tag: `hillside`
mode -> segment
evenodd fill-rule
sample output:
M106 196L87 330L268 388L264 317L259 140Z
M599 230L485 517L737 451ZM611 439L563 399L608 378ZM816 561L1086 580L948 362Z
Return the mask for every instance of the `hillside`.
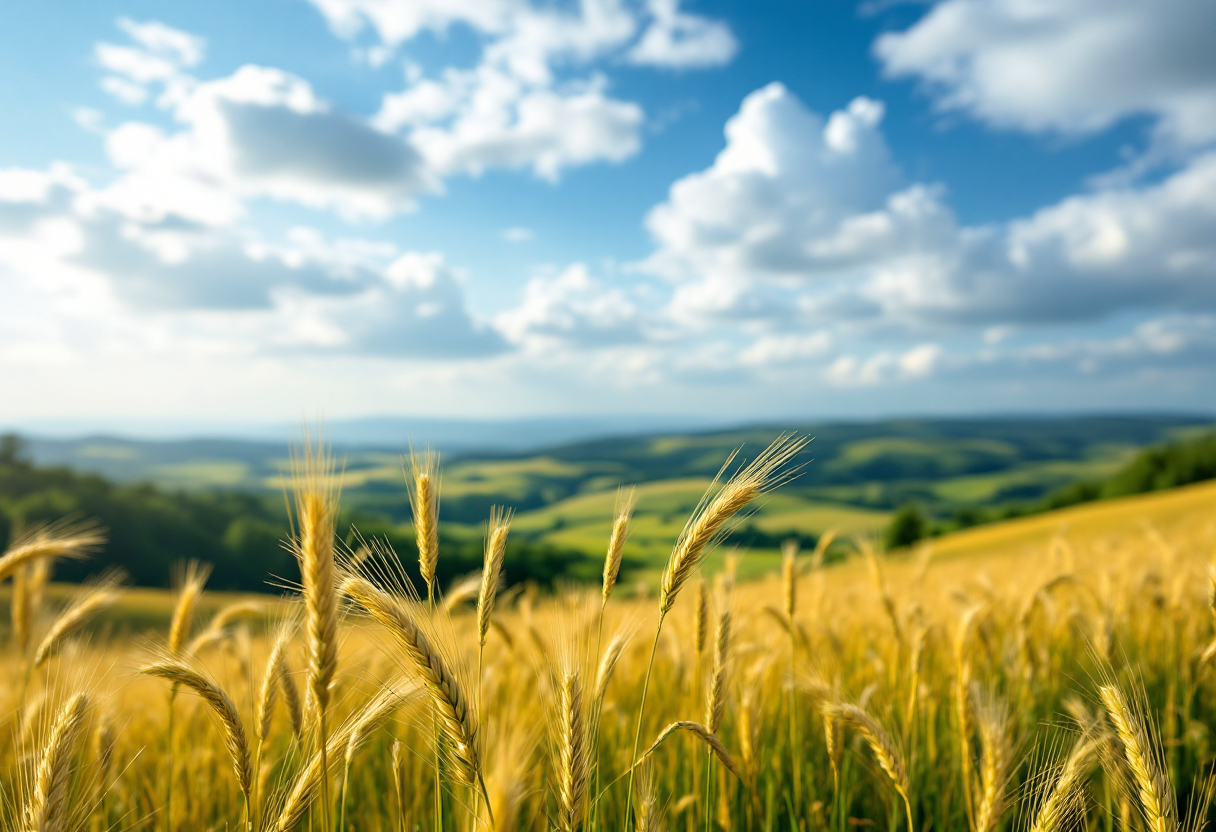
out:
M991 518L1075 484L1100 480L1121 470L1144 446L1204 432L1210 424L1202 417L1089 417L1066 419L897 420L869 423L806 425L799 432L813 436L796 479L760 502L736 529L729 544L752 551L747 568L762 572L774 563L782 539L796 537L808 548L828 528L847 536L881 532L896 507L913 501L944 529L978 506ZM257 587L256 570L289 578L294 564L278 543L287 532L283 503L290 449L269 444L231 441L140 442L99 438L71 443L33 442L27 447L35 464L53 461L70 466L13 474L0 497L0 513L36 520L73 512L100 518L114 529L115 560L143 585L164 583L170 561L192 556L233 566L223 570L232 589ZM441 517L448 548L447 579L477 568L482 524L495 504L516 509L511 538L518 564L513 578L542 580L593 574L606 540L618 486L636 483L639 495L628 555L637 577L650 575L663 561L684 522L731 453L741 448L737 463L764 446L781 430L764 426L709 433L615 437L552 447L532 454L451 455L444 460ZM352 524L364 533L388 536L406 556L413 546L399 450L338 449L345 462L343 481L344 530ZM118 482L72 472L77 469L101 471Z

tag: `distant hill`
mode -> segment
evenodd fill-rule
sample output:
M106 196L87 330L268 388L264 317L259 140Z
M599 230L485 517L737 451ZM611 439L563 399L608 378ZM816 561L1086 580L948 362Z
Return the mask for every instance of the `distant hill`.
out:
M736 538L755 548L774 548L782 535L814 536L833 526L851 533L881 529L896 508L913 502L936 524L998 516L1007 508L1030 504L1077 483L1099 481L1115 473L1142 448L1202 433L1211 426L1211 416L1183 415L918 419L747 426L733 429L632 434L622 426L619 434L557 443L534 450L454 451L444 445L442 514L446 522L465 525L473 535L494 504L516 509L515 533L592 554L602 548L617 486L630 483L640 486L639 523L632 545L645 557L661 557L722 463L738 448L745 459L786 429L812 436L799 478L767 499ZM168 491L249 493L280 504L289 457L288 443L223 439L147 441L101 437L65 440L33 437L27 446L34 462L100 474L119 483L150 482ZM337 454L346 461L342 501L351 509L396 525L409 521L402 472L403 441L374 448L335 440Z

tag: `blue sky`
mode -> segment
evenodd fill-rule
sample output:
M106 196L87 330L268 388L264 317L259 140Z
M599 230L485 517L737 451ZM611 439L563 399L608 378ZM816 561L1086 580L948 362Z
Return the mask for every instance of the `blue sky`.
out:
M1136 0L941 0L929 3L450 0L277 0L196 4L138 2L17 3L0 10L0 316L0 422L151 420L197 424L385 414L481 416L652 414L778 419L940 412L1214 409L1216 395L1216 54L1209 48L1216 7L1182 0L1151 7Z

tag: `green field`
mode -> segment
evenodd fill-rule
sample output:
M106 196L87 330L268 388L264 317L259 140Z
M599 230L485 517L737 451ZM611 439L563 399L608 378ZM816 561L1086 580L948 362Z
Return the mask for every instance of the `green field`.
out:
M831 528L845 537L881 533L898 507L913 503L941 530L965 525L968 511L993 518L1074 483L1107 478L1144 447L1211 429L1205 417L1136 417L902 420L753 427L705 433L628 436L580 442L512 454L447 455L442 462L441 517L457 569L475 569L482 525L495 505L515 510L512 535L529 566L519 568L528 575L587 575L602 555L619 487L637 486L637 505L626 568L643 579L666 557L685 520L733 452L737 466L786 429L814 438L797 461L798 475L740 519L733 544L752 550L746 568L762 571L772 565L782 538L798 535L807 545ZM0 511L31 520L73 513L99 517L120 532L129 525L121 519L155 506L160 513L148 540L112 539L112 562L129 570L137 583L163 583L169 561L191 556L230 564L222 571L233 576L231 588L248 588L242 569L258 564L280 574L292 568L277 542L287 535L283 497L290 480L290 448L273 444L231 441L153 442L95 438L74 443L39 440L29 444L34 464L58 463L123 484L113 496L101 499L108 485L70 479L77 474L44 477L36 495L0 493ZM412 545L402 449L337 447L345 521L368 533L387 536L408 552ZM146 550L138 561L121 553L134 545Z

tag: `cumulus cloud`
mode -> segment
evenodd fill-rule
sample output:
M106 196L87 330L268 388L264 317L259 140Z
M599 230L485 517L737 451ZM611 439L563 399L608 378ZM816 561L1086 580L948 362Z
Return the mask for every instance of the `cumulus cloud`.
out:
M495 32L504 29L511 11L518 5L514 0L412 0L406 3L395 0L311 0L312 4L323 14L331 28L338 36L349 39L354 37L366 26L371 26L384 43L395 46L412 39L424 31L444 32L454 24L466 24L481 32Z
M940 223L941 208L924 189L903 195L891 193L898 176L878 127L883 114L883 104L863 97L825 119L809 110L784 85L775 82L747 96L726 127L726 146L707 170L686 176L671 186L667 201L651 210L645 224L661 246L644 268L674 279L695 275L734 279L745 276L792 277L835 273Z
M468 309L460 275L437 254L401 253L391 244L354 240L331 242L315 231L295 228L280 241L268 241L249 229L218 227L170 215L155 221L136 220L103 205L95 191L69 169L61 166L45 171L14 169L0 171L0 271L7 293L25 285L32 297L51 288L44 275L62 275L60 287L27 308L62 312L62 298L92 297L97 320L139 321L139 331L153 333L166 321L160 336L179 343L193 339L210 344L241 343L248 351L297 352L447 359L490 355L508 348L502 336Z
M392 358L414 358L445 359L483 357L507 350L507 344L499 333L488 325L475 319L468 309L459 276L439 254L405 253L389 264L378 280L363 292L333 301L289 299L287 306L300 320L295 346L314 346Z
M182 78L164 102L183 129L172 132L146 122L125 122L107 134L107 151L114 164L126 173L101 196L103 204L132 216L155 220L171 215L211 224L228 224L243 214L243 200L260 195L320 208L332 208L349 217L382 217L411 206L415 195L436 186L418 153L411 145L332 108L317 97L308 82L277 69L246 65L227 77L205 83Z
M939 345L928 343L918 345L901 353L883 350L863 359L851 354L841 355L833 361L826 371L826 378L832 383L843 386L867 386L901 380L923 378L930 375L943 353Z
M479 65L465 69L448 68L434 78L407 72L407 87L385 96L374 123L381 129L406 135L435 169L445 175L460 173L476 176L492 168L527 169L543 179L556 180L566 169L601 162L620 162L638 153L645 115L639 104L611 97L605 75L590 70L595 62L616 57L637 64L677 68L699 68L727 63L737 48L729 28L722 22L681 11L678 0L652 0L645 14L620 0L587 0L567 5L531 3L382 3L375 0L315 0L337 34L350 38L366 25L373 27L384 43L396 46L426 30L443 31L456 24L467 25L485 38Z
M1126 0L941 0L907 30L881 35L873 49L889 75L923 78L942 108L964 111L994 126L1037 132L1093 133L1132 115L1155 118L1161 138L1192 147L1216 139L1216 50L1212 49L1211 32L1216 30L1216 5L1180 0L1149 3Z
M921 331L943 326L974 327L1101 320L1125 312L1212 306L1216 301L1216 154L1200 154L1174 174L1155 184L1110 186L1069 198L1010 223L977 227L960 226L946 203L943 190L929 183L906 183L893 165L879 129L882 104L861 98L825 119L809 111L785 87L774 83L748 96L726 126L726 145L710 167L677 181L646 221L658 247L639 267L678 282L669 311L688 321L752 323L766 320L780 328L826 322Z
M739 48L730 28L721 22L681 10L679 0L650 0L648 7L652 20L642 36L627 54L630 63L677 69L711 67L730 63Z
M586 266L580 263L569 266L554 277L537 277L528 282L521 305L497 316L495 323L508 339L515 343L538 349L546 349L558 345L592 348L640 342L645 339L642 313L636 302L620 289L610 289L592 277Z
M452 106L453 118L418 125L407 135L433 168L445 175L461 173L477 176L489 169L531 169L535 175L554 182L568 168L599 162L620 162L636 154L641 147L640 130L644 117L640 106L606 96L603 76L561 88L530 88L525 82L495 69L484 67L468 74L456 73L448 77L454 88L452 94L461 100ZM393 98L388 97L376 121L388 127L400 126L400 108L395 116Z

